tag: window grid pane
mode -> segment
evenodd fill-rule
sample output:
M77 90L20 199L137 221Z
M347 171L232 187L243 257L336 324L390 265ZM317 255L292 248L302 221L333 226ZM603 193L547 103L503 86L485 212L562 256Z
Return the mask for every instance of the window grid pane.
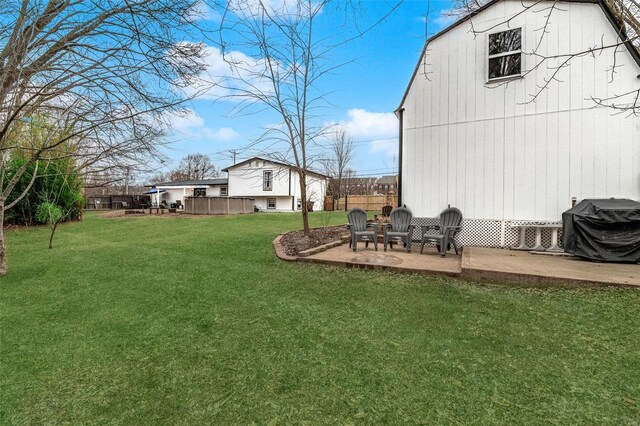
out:
M498 57L498 58L489 58L489 73L488 75L489 79L518 75L521 73L521 54L519 54Z
M502 53L520 51L521 49L521 29L519 28L489 35L489 56Z

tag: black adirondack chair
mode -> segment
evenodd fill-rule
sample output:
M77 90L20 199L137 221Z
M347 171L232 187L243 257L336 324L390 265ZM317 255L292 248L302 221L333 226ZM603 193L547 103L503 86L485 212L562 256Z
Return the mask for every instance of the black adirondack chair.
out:
M456 255L458 254L458 248L455 239L456 234L460 231L463 217L459 209L455 208L447 208L440 215L440 225L428 225L422 226L421 253L423 253L425 243L430 242L435 244L442 257L446 257L446 251L453 245ZM437 234L427 233L431 230L435 230L439 232Z
M377 251L377 235L378 227L377 223L367 223L367 214L365 210L358 208L353 208L347 214L349 223L347 226L351 234L350 246L353 250L355 252L357 248L357 241L365 241L365 247L368 247L369 242L373 241L375 250Z
M394 241L404 242L407 252L411 252L412 236L414 227L411 223L412 219L412 213L408 208L400 207L391 211L390 216L391 223L383 225L384 245L384 251L387 251L387 247L388 243L392 249Z

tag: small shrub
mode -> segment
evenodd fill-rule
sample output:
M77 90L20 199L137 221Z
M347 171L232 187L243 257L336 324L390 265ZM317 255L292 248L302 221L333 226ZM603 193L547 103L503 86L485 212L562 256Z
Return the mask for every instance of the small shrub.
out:
M49 202L43 202L37 207L36 214L36 220L41 223L46 224L50 227L51 233L49 243L49 248L52 249L52 243L55 232L57 226L66 216L61 207L56 204Z
M51 224L59 221L62 219L63 215L62 209L57 205L53 203L48 202L44 202L39 205L36 212L36 218L37 222L50 225Z
M319 215L320 223L323 228L327 228L331 219L331 212L323 210L324 211L321 211Z

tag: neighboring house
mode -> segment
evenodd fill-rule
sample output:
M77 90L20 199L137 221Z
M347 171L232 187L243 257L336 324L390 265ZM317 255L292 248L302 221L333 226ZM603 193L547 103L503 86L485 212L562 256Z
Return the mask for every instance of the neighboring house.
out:
M509 227L512 221L560 221L562 212L570 208L573 200L610 197L640 199L640 118L627 113L621 114L609 108L594 108L593 98L605 98L640 89L640 59L638 52L629 45L572 58L534 102L526 103L553 70L548 67L560 61L549 61L530 73L541 56L526 54L537 47L542 33L545 37L537 52L543 56L574 53L603 44L616 43L621 29L603 2L587 1L561 1L555 4L547 31L540 31L544 24L553 2L525 3L513 0L493 0L472 15L452 25L428 40L397 112L400 123L400 203L408 206L416 217L433 218L450 205L460 208L465 218L460 239L468 245L505 246L515 241L515 230ZM469 19L473 20L473 27L478 34L472 33ZM525 10L524 5L535 6Z
M344 177L342 180L342 187L340 192L343 198L346 195L372 195L374 191L376 180L376 178L370 177L366 178ZM333 195L335 199L335 192L337 192L338 186L338 179L332 177L329 181L329 185L327 189L327 195Z
M397 194L397 186L398 178L395 174L390 176L383 176L376 181L374 189L376 194L384 194L382 195Z
M251 197L255 199L255 204L258 209L268 211L297 211L302 209L302 200L300 194L299 177L295 166L282 162L258 157L254 157L221 170L228 173L228 180L229 196ZM307 171L307 199L313 203L313 210L322 210L329 176L317 172Z
M178 200L184 205L184 201L185 197L224 196L228 196L228 190L227 179L218 179L186 180L156 183L144 186L152 188L144 193L151 195L153 204L158 204L165 200L168 205L170 205Z
M362 178L356 177L350 177L348 178L344 178L345 182L345 192L349 195L373 195L376 179L371 177Z

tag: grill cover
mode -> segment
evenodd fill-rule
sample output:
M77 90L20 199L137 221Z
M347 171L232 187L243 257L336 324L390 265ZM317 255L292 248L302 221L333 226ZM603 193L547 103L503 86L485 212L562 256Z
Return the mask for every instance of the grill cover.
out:
M598 261L640 263L640 203L629 199L586 199L562 214L563 224L563 245L565 252L581 257Z

